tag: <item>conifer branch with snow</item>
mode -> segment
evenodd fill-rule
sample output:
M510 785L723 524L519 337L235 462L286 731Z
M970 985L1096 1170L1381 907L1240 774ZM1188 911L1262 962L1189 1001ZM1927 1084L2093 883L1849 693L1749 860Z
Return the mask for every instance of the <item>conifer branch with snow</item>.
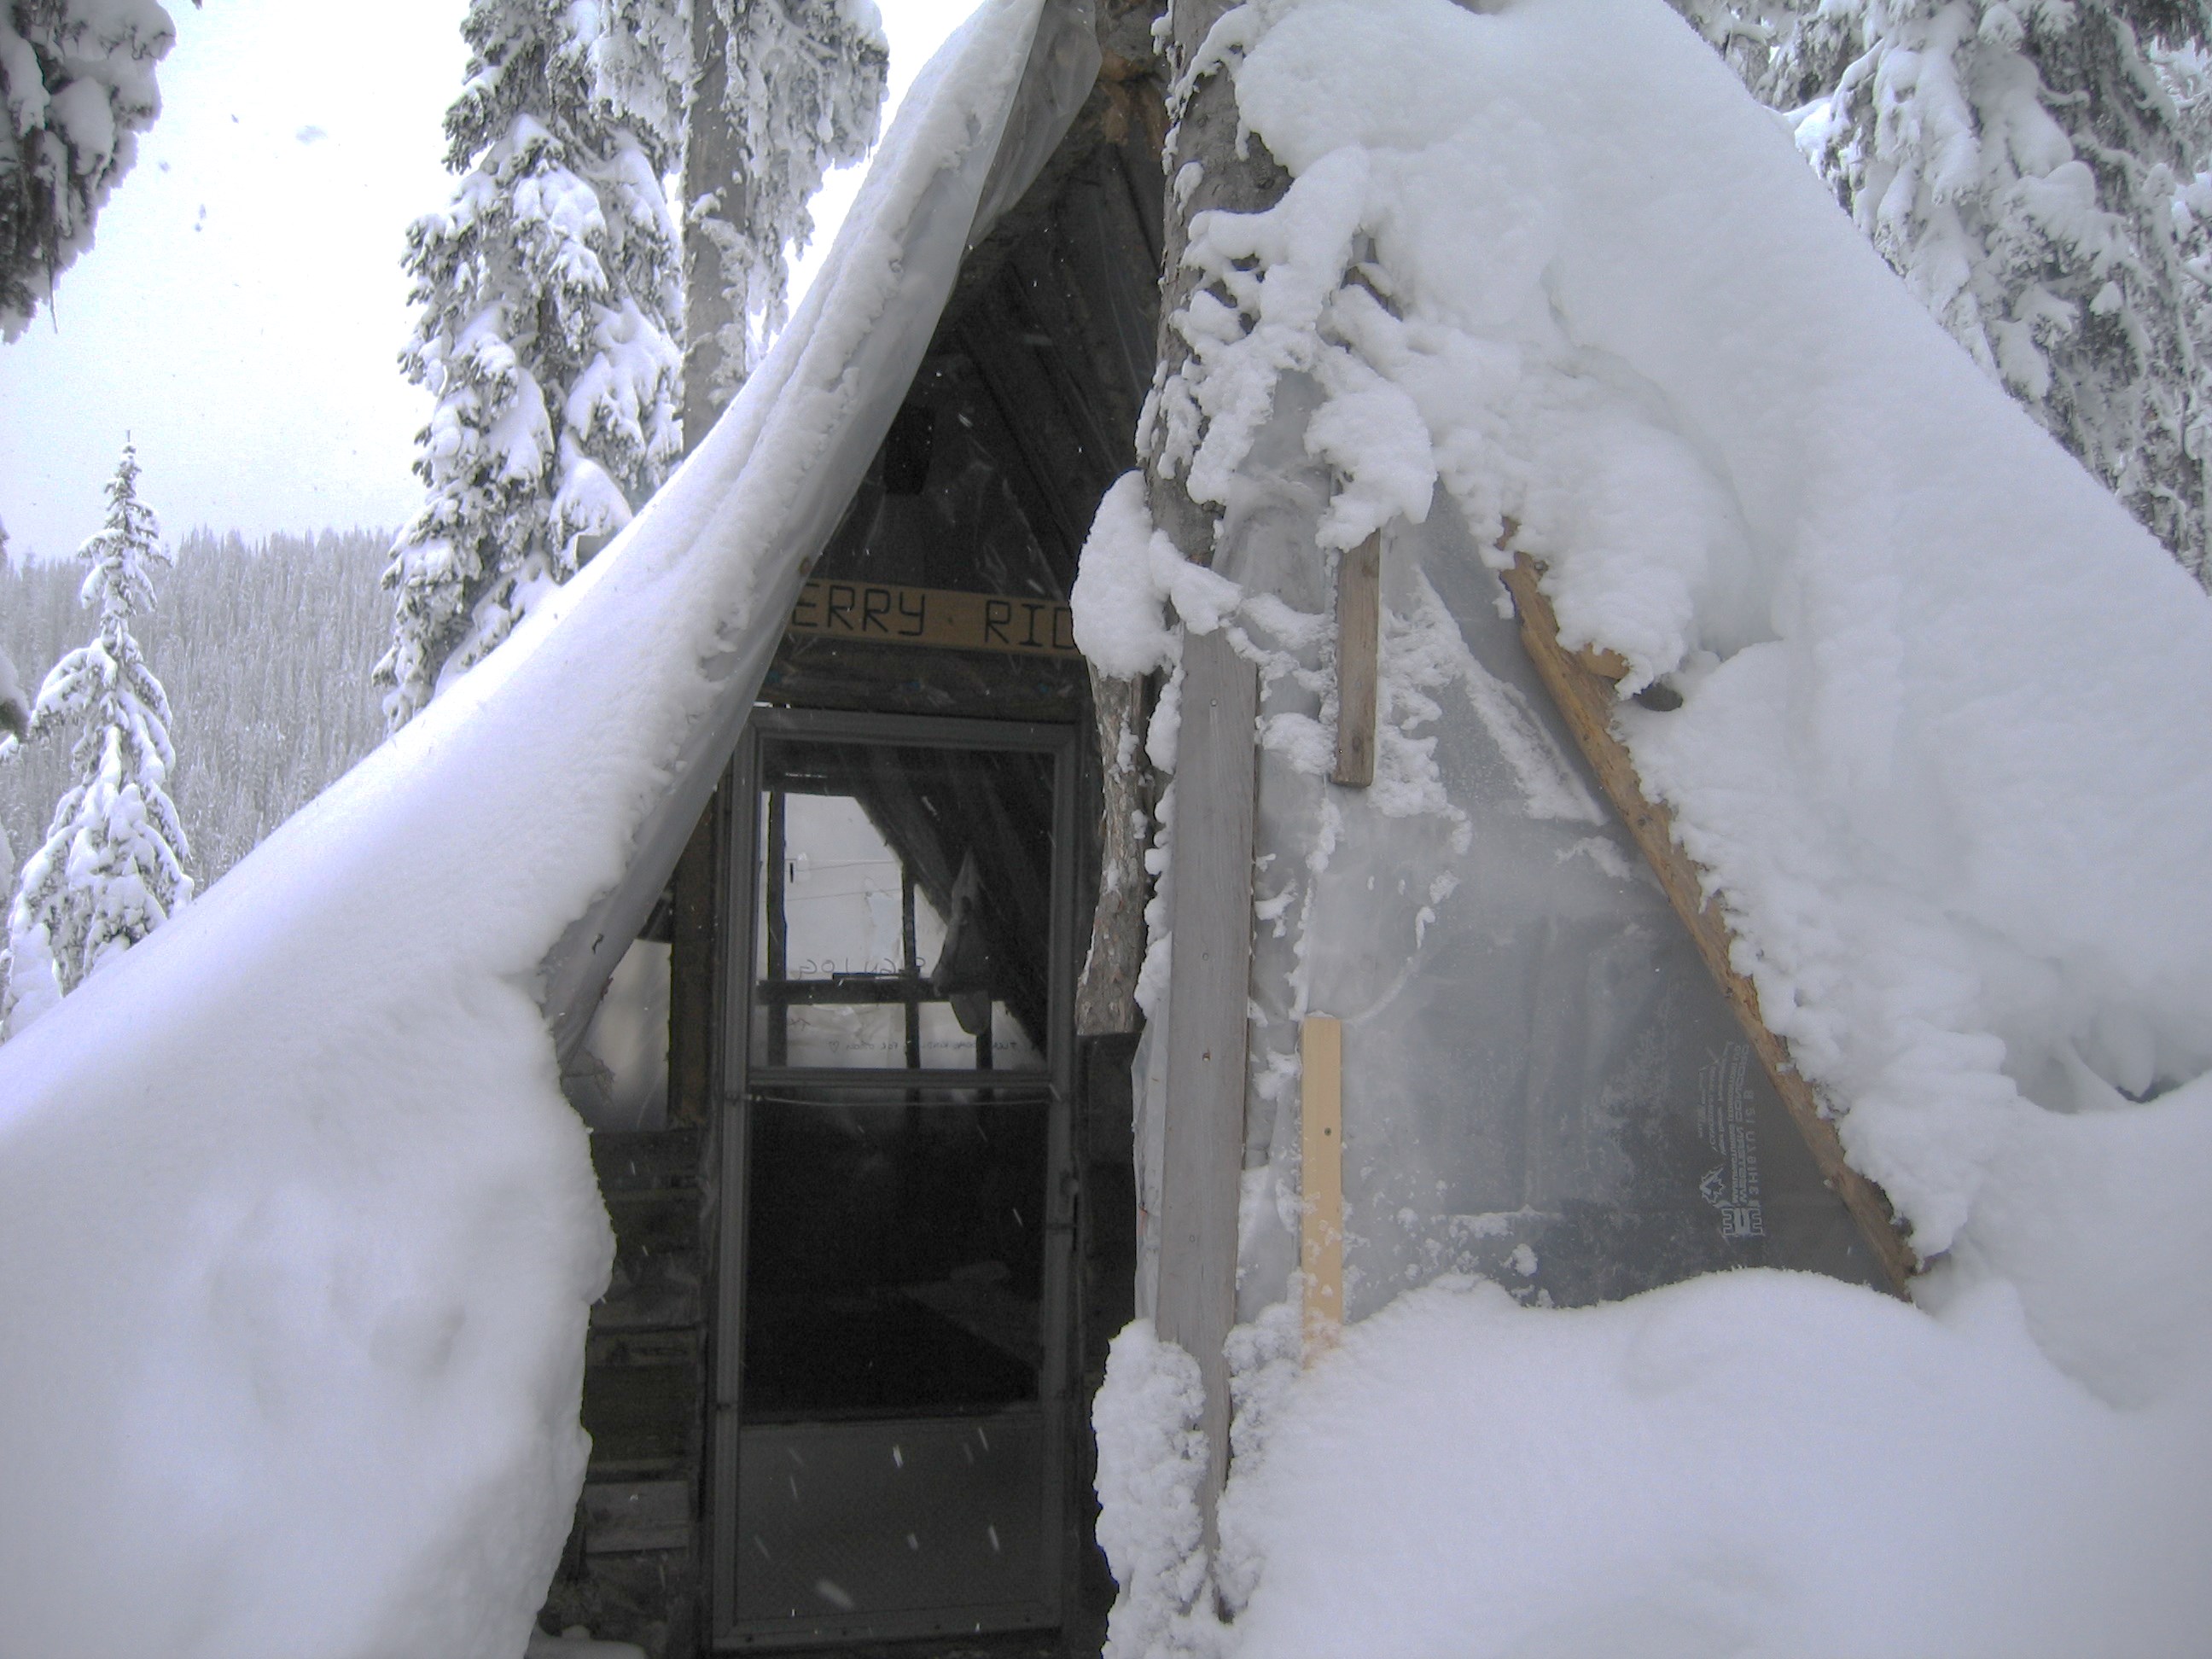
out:
M91 246L96 216L136 159L137 136L153 124L161 108L155 68L174 42L173 21L158 0L18 0L0 9L0 337L14 340L52 295L57 276Z
M876 141L887 82L888 47L873 0L700 0L716 9L722 61L702 66L702 95L715 100L712 152L696 156L687 218L711 259L716 325L693 333L704 393L715 410L726 404L759 362L787 316L789 256L806 247L815 229L808 206L829 170L859 161ZM695 269L694 283L709 281L709 272Z
M25 862L9 918L9 1019L18 1030L111 958L143 939L191 900L190 846L165 784L174 763L167 694L142 657L130 623L154 606L153 572L172 562L153 513L137 498L139 469L133 447L126 445L109 489L106 523L76 555L88 566L80 602L100 611L94 639L64 656L46 676L29 714L29 735L34 740L60 729L74 729L75 781L57 803L45 842Z
M2203 76L2186 73L2208 30L2203 5L2185 0L1674 0L1764 102L1784 112L1800 149L1917 298L1983 368L2129 507L2201 580L2208 577L2208 502L2212 502L2212 183L2202 114Z
M574 573L585 538L618 532L664 477L679 449L682 296L678 234L664 182L678 155L687 39L678 0L474 0L462 27L472 51L466 85L447 113L448 167L462 176L451 206L411 226L404 261L421 317L401 363L437 400L415 461L429 498L400 538L384 581L395 595L394 644L376 671L395 729L507 635L537 595Z

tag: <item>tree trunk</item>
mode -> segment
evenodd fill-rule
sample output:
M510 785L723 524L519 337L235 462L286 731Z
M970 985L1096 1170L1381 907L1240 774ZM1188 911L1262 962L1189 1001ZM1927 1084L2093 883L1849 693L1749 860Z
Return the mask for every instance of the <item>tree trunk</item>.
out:
M684 185L684 202L685 334L683 417L684 453L694 450L719 415L723 404L714 389L723 373L723 331L732 318L720 252L706 226L709 216L696 208L703 197L712 195L720 205L712 216L726 221L734 217L720 194L746 188L737 174L736 136L724 104L727 70L726 32L720 25L718 9L708 0L700 0L692 9L692 45L696 77L688 112Z

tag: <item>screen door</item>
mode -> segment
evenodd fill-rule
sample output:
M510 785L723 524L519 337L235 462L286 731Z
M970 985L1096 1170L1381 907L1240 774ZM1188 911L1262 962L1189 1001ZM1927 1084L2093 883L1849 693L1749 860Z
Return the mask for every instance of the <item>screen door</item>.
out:
M732 993L717 1379L716 1622L724 1646L752 1647L1054 1626L1059 1621L1068 1224L1066 1100L1071 1012L1072 735L1064 728L762 710L741 757L751 811L736 812Z

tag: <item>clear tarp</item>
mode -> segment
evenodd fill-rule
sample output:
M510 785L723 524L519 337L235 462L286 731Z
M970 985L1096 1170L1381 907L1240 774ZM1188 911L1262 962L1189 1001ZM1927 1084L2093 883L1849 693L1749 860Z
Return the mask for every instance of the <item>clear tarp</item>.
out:
M1614 818L1529 665L1503 592L1448 499L1420 526L1398 521L1384 535L1377 780L1370 790L1332 786L1334 556L1316 547L1315 517L1329 481L1302 453L1263 443L1248 470L1252 488L1226 520L1217 568L1255 595L1232 624L1261 667L1249 1074L1238 1316L1247 1320L1285 1295L1297 1265L1300 1216L1298 1018L1311 1012L1342 1018L1346 1316L1369 1316L1401 1291L1448 1274L1480 1274L1540 1304L1584 1304L1731 1266L1788 1266L1875 1285L1878 1272L1636 847ZM1139 1158L1148 1212L1158 1208L1165 1044L1156 1023L1140 1055ZM1293 431L1300 387L1285 381L1273 432ZM1146 1261L1139 1298L1148 1307L1157 1261Z

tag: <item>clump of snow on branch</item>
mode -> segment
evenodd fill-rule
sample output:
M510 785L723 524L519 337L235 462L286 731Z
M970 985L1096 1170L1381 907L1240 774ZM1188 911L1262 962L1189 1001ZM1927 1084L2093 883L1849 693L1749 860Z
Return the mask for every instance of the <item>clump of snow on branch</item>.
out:
M725 320L712 343L714 366L705 394L719 410L754 369L787 316L788 258L808 246L815 228L808 206L829 170L859 161L876 141L888 70L888 46L873 0L707 0L716 8L725 45L720 118L726 125L728 155L715 154L715 182L689 204L689 221L712 249Z
M76 555L88 567L80 599L100 613L94 639L64 656L47 675L29 714L28 736L33 739L72 728L75 781L57 802L45 842L26 861L9 917L8 1018L20 1030L99 968L144 938L191 899L191 848L165 784L176 761L167 730L172 715L164 690L144 662L130 623L154 606L153 573L172 562L152 511L137 498L139 470L134 448L127 444L108 489L106 523Z
M55 278L92 246L96 216L136 160L138 135L152 125L161 108L155 70L174 41L173 21L158 0L33 0L0 9L0 338L14 340L52 294Z
M1785 114L1802 152L1931 314L2201 580L2208 580L2208 507L2212 501L2212 188L2201 60L2204 21L2193 9L2130 5L2123 0L1682 0L1681 6L1763 100Z
M394 643L377 670L394 728L503 640L540 595L573 574L586 556L585 538L611 538L660 483L680 449L682 289L678 232L663 183L680 145L686 36L676 0L475 0L463 27L472 52L467 84L447 115L448 165L463 177L451 205L410 227L405 263L421 319L401 360L409 377L437 398L414 464L429 497L398 543L385 581L395 597Z

